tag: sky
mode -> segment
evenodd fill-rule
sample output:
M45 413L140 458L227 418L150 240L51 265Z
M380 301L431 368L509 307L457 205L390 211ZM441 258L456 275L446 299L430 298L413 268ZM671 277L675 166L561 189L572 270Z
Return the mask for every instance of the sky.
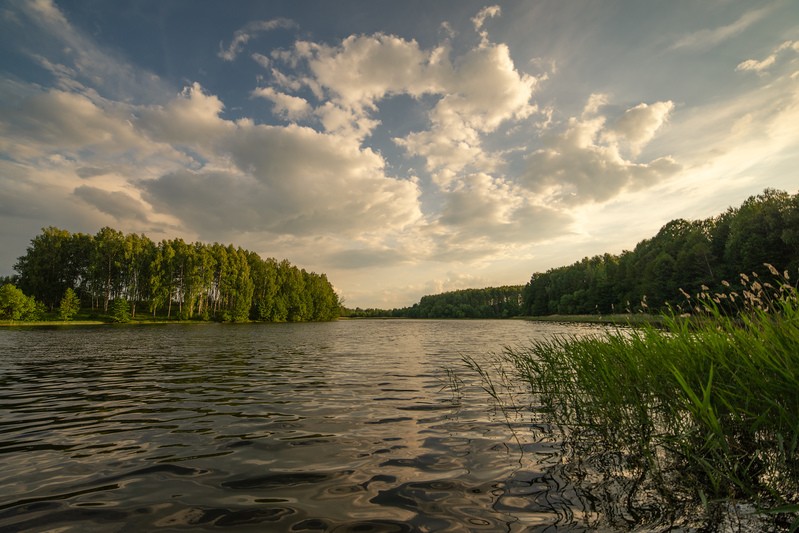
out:
M799 2L788 0L753 2L726 0L653 2L636 0L475 2L471 0L340 1L82 0L5 0L0 7L0 275L9 275L33 238L48 226L92 234L105 226L151 238L230 243L327 276L347 307L404 308L424 295L452 290L527 283L531 275L601 253L622 253L675 218L700 219L714 216L769 187L797 193L799 176Z

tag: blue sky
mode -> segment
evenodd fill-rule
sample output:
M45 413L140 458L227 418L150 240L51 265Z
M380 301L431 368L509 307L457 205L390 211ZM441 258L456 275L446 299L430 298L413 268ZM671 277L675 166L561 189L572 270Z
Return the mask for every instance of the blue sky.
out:
M327 275L349 307L409 306L425 294L470 287L525 283L533 272L571 263L585 256L627 250L674 218L707 218L769 187L798 192L799 151L799 3L789 0L753 3L728 0L655 2L625 1L582 2L364 1L91 1L11 0L0 7L0 273L11 274L14 262L41 228L49 225L94 234L103 226L165 238L231 243Z

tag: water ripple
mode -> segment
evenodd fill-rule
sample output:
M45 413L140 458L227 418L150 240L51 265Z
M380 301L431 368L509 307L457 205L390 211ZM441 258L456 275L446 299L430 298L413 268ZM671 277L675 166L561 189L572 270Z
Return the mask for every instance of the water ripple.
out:
M458 399L445 385L444 368L460 368L462 355L478 357L541 334L536 325L518 321L345 321L323 324L230 326L218 325L87 328L4 329L0 357L0 530L123 531L233 528L246 531L492 531L574 523L576 498L570 498L568 483L541 473L540 464L554 461L557 450L518 435L529 432L525 421L510 422L492 406L477 377L464 375Z

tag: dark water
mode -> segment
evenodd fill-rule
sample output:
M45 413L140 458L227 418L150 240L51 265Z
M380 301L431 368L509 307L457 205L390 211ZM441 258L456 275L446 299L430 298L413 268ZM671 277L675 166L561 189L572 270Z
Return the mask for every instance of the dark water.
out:
M463 354L478 358L537 337L571 332L569 326L513 321L361 321L314 324L266 325L184 325L0 330L0 531L174 531L207 529L269 531L528 531L578 529L579 510L571 500L569 486L546 471L559 452L551 442L533 440L528 417L506 416L492 404L476 376L461 372ZM457 369L462 383L452 387L446 368Z

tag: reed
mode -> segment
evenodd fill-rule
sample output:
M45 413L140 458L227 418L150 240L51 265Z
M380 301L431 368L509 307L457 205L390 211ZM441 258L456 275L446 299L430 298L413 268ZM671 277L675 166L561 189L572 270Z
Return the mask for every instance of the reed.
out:
M646 324L636 329L622 329L592 338L557 338L534 342L530 347L507 349L503 355L540 401L540 413L564 433L576 455L614 457L617 478L626 478L629 500L646 496L681 508L700 501L708 513L732 501L751 501L761 513L772 513L776 524L791 516L791 529L799 529L799 420L799 296L787 277L769 266L776 279L767 283L744 275L735 287L727 283L723 293L704 292L687 297L683 308L664 315L662 328Z

